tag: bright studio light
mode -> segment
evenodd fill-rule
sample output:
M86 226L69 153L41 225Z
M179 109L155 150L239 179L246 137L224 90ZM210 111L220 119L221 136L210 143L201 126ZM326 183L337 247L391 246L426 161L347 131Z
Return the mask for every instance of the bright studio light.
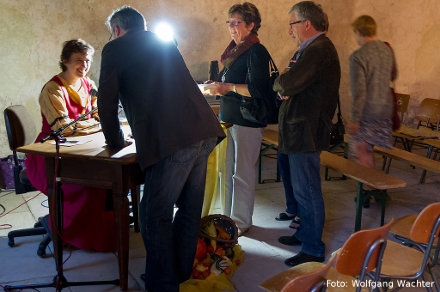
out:
M174 37L174 33L172 27L168 24L164 22L160 22L156 27L154 31L161 40L166 41L173 41Z

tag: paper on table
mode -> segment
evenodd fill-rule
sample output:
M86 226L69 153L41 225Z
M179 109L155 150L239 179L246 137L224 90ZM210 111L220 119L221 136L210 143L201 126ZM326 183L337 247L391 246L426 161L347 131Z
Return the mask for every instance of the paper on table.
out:
M65 142L60 143L60 146L71 147L71 146L84 144L88 142L93 140L90 136L84 135L86 136L81 136L67 137ZM56 144L55 141L51 141L50 144Z
M203 94L208 94L209 96L210 92L210 86L211 88L212 84L198 84L198 86L200 90Z
M113 158L119 158L132 156L136 155L136 150L135 143L132 143L132 144L123 148L119 151L110 157Z

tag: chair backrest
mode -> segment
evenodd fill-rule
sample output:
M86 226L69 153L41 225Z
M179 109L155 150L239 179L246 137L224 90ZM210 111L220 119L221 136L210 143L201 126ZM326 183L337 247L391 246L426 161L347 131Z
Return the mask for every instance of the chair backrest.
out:
M440 119L440 100L436 99L426 98L421 103L417 112L417 114L415 118L419 121L419 125L421 125L421 122L433 123L437 123ZM428 123L426 126L429 127Z
M428 244L428 243L433 232L438 235L438 227L436 231L433 230L437 221L440 216L440 202L436 202L429 205L422 210L417 217L412 226L410 230L410 239L418 243Z
M378 228L365 230L361 230L351 235L344 244L339 253L335 266L337 271L340 273L353 276L357 276L363 273L367 273L375 269L378 264L380 264L381 249L381 245L376 245L377 240L382 239L385 243L387 235L394 220L392 220L387 224ZM371 255L366 264L365 262L366 267L364 267L364 262L369 254L369 250ZM373 245L373 250L371 254L370 249Z
M324 286L325 278L329 270L335 261L337 256L333 256L326 265L319 269L315 271L304 274L294 278L288 282L283 287L280 292L305 292L315 290L316 288L320 288Z
M9 142L9 146L11 150L15 151L19 147L33 143L36 137L36 132L35 125L29 114L26 109L23 105L14 105L6 108L4 111L5 124Z
M411 95L407 94L396 93L397 99L397 112L402 113L403 113L407 112L410 96Z

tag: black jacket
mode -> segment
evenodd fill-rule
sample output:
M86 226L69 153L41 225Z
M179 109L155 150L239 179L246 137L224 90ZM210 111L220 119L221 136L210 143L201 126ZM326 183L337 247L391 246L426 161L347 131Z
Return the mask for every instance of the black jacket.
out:
M163 42L156 37L152 32L141 30L129 32L110 42L103 48L98 96L98 107L103 131L108 145L112 148L121 148L123 144L123 137L117 115L119 99L122 104L136 142L137 159L142 168L150 166L177 151L201 140L212 137L218 137L220 142L225 136L217 118L191 76L180 53L174 44Z
M291 153L314 152L327 149L329 144L329 136L331 123L336 107L339 94L340 74L340 66L337 52L332 42L324 35L320 35L302 51L300 56L289 71L275 79L274 90L279 92L283 96L291 96L283 102L279 112L279 151L287 154Z
M263 99L273 93L268 91L271 90L272 84L270 79L269 66L270 55L264 46L259 43L255 43L250 49L240 55L230 67L229 69L225 67L219 74L218 81L221 83L223 74L225 78L224 82L238 84L248 84L248 89L253 99L254 98L259 98ZM241 101L243 97L239 94L232 92L230 92L221 97L220 112L220 117L222 121L242 126L253 127L263 127L267 125L252 122L243 118L240 112ZM251 75L249 79L247 76L248 68L248 62L250 62Z

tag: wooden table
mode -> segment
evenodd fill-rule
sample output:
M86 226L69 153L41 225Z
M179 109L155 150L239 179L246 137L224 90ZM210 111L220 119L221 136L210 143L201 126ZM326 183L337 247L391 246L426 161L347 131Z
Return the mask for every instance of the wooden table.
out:
M83 144L70 147L61 146L60 153L61 160L59 182L64 183L107 189L112 191L114 202L115 225L118 245L118 260L121 291L127 290L128 282L129 229L129 204L127 196L130 189L137 190L139 185L143 183L143 175L136 161L134 143L118 152L109 150L105 145L105 141L102 131L94 134L80 137L72 137L73 140L85 139L90 141ZM25 153L36 154L44 156L46 161L46 172L49 190L53 190L53 177L55 165L56 147L48 142L42 143L36 143L18 148L17 151ZM54 254L58 255L57 250L62 246L56 232L52 233L54 244ZM49 204L49 210L55 217L59 216L59 210ZM57 267L63 260L56 256ZM49 192L49 202L51 202L53 194ZM61 198L54 197L56 202Z

